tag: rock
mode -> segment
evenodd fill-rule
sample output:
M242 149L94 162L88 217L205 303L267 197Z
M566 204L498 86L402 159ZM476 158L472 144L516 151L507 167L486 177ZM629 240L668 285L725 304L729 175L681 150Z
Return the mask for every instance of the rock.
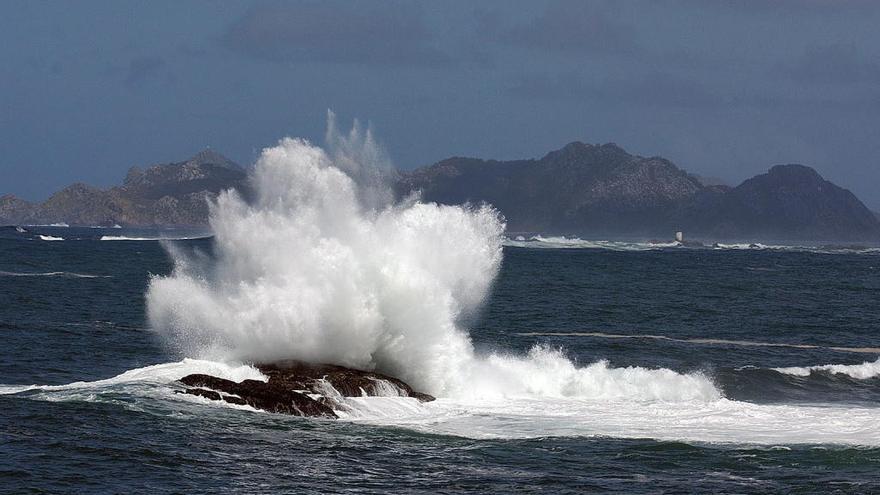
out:
M325 364L311 364L298 361L286 361L278 363L255 366L270 379L266 382L255 380L245 380L240 383L204 374L192 374L184 377L179 381L190 388L179 392L195 395L213 400L221 400L236 404L245 404L264 411L302 416L336 418L335 410L343 410L348 407L344 402L343 397L382 396L398 396L415 398L424 403L435 399L430 395L414 391L409 385L398 379L378 373Z

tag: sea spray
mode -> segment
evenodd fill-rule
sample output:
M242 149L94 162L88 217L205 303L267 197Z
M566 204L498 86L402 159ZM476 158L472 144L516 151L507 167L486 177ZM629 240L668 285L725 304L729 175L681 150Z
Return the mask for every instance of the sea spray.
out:
M357 127L347 136L339 136L330 125L328 152L301 139L283 139L277 146L264 150L250 177L256 193L250 204L233 191L222 193L211 209L210 221L214 236L214 258L207 263L172 252L176 266L171 276L152 278L147 295L150 324L186 355L206 358L263 361L292 358L379 370L399 377L424 390L440 393L461 387L462 370L474 359L470 339L456 322L480 306L500 266L503 223L497 212L489 206L446 206L422 203L413 197L394 205L388 184L381 181L381 155L370 134Z
M152 278L147 295L150 325L186 356L205 359L264 362L291 358L380 371L401 378L416 388L435 395L479 400L506 397L571 397L608 400L716 400L720 395L710 380L700 374L684 375L672 371L610 367L603 361L580 369L559 350L536 346L527 356L477 356L461 321L481 305L501 264L504 223L498 212L488 205L448 206L421 202L416 195L394 203L388 179L393 171L369 131L356 125L348 135L338 133L331 114L326 151L301 139L284 138L277 146L264 150L250 176L256 194L247 202L234 191L223 192L211 208L210 221L214 234L212 257L191 257L167 244L176 266L170 276Z

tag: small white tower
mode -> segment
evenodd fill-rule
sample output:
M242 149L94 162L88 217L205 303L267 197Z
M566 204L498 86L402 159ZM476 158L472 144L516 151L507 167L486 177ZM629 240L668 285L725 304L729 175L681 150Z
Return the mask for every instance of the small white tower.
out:
M678 231L676 232L675 233L675 240L680 243L683 242L683 233L682 231Z

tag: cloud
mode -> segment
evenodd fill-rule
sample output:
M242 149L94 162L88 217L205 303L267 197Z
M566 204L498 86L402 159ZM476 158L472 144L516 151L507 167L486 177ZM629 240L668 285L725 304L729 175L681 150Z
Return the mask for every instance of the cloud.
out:
M421 11L411 4L383 3L338 4L333 2L262 4L250 9L244 16L233 23L222 36L222 44L235 51L262 60L291 63L310 62L383 66L415 66L428 67L449 65L453 60L434 45L432 35L425 23Z
M880 106L880 97L875 90L858 92L848 91L829 91L825 88L813 88L807 91L795 91L787 86L772 87L757 85L746 86L714 83L708 80L660 71L648 71L637 75L621 78L590 78L575 72L566 72L555 75L535 74L523 77L508 89L508 94L515 98L534 100L569 102L583 100L611 105L629 105L643 108L680 109L693 111L751 109L777 111L800 111L808 108L817 111L873 111Z
M163 58L156 56L141 56L131 59L125 71L126 73L124 80L125 84L129 86L135 86L148 79L158 76L161 69L165 66L165 62Z
M834 44L836 45L816 46L808 48L800 58L791 64L784 64L781 68L783 73L794 80L810 83L830 84L869 83L880 83L880 64L861 56L855 44Z
M543 12L528 22L516 26L509 30L503 38L508 43L524 47L558 53L581 54L618 54L638 51L636 31L633 25L623 20L617 5L609 2L555 1L547 6Z
M511 95L534 99L557 99L561 100L580 99L591 99L613 103L623 103L649 107L677 107L681 108L710 107L723 104L726 100L695 81L676 77L663 73L651 73L636 77L621 79L589 80L577 74L569 73L554 77L538 76L525 78L510 89Z
M704 0L667 0L666 5L688 9L701 9L728 12L737 12L749 15L763 16L768 15L777 15L789 17L794 15L845 16L855 14L876 13L878 9L877 0L732 0L713 2L708 2Z

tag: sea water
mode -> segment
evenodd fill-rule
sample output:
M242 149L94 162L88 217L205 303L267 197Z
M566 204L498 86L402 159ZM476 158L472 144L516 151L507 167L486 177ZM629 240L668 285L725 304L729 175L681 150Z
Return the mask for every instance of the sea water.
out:
M385 190L387 168L369 133L357 128L343 137L331 131L326 150L293 138L265 151L253 170L254 199L226 192L212 208L210 234L43 226L0 231L0 459L1 490L78 492L330 492L354 489L382 492L492 491L755 492L868 492L880 489L876 476L880 455L880 346L876 339L880 309L880 257L876 249L717 245L710 248L537 236L516 241L503 237L503 218L488 205L444 206L424 203L416 196L395 199ZM372 369L398 376L439 399L428 404L397 396L348 399L339 421L288 417L176 393L176 379L197 371L234 380L265 379L250 363L289 357Z

